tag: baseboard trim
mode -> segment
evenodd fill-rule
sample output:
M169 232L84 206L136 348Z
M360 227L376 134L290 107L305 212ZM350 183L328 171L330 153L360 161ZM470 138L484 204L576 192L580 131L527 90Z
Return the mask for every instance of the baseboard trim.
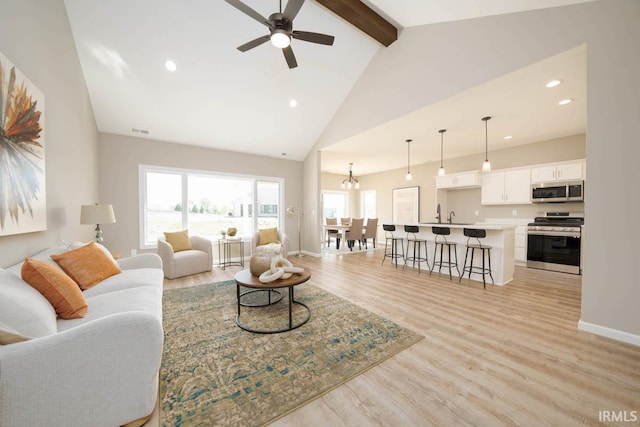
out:
M616 340L631 344L636 346L640 346L640 335L637 335L599 325L587 322L586 322L581 319L578 323L578 329L584 331Z

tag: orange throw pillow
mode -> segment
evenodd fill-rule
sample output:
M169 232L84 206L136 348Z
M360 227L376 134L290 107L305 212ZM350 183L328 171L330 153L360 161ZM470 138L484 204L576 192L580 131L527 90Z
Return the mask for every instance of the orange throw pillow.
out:
M65 273L75 281L82 290L86 290L94 286L103 280L114 275L121 273L120 269L114 261L102 250L93 242L77 249L56 255L51 255L51 258L63 269Z
M51 264L45 261L26 258L23 264L21 272L22 279L42 294L51 304L54 308L58 316L64 319L82 318L86 315L88 306L82 293L77 284L68 276L62 271Z

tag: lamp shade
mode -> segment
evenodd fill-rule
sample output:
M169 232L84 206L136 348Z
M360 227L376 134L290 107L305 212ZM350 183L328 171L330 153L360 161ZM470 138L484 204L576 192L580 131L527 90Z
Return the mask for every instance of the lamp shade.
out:
M81 205L81 211L80 224L104 224L115 223L116 221L112 205L110 204L97 204L93 205Z

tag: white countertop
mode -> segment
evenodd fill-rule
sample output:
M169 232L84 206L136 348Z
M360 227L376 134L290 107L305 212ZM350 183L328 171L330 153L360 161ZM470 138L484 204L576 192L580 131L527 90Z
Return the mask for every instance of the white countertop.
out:
M516 228L516 224L498 224L482 223L466 224L454 223L450 224L446 222L441 223L419 223L418 226L431 227L435 226L438 227L448 227L452 229L474 228L488 230L507 230Z

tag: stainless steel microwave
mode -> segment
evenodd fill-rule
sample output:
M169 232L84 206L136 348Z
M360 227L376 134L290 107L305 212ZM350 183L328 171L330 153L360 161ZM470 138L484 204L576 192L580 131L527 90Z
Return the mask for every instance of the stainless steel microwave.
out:
M584 202L584 181L573 181L571 182L560 182L538 183L532 185L532 192L531 201L535 203L552 202L550 203L569 202Z

